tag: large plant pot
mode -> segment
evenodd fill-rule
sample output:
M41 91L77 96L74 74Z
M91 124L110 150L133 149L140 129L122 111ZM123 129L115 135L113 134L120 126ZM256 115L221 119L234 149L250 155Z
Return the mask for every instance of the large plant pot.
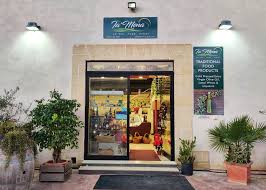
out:
M62 160L60 163L53 163L53 161L49 161L45 163L40 166L40 170L39 181L44 182L63 182L68 179L72 172L72 165L71 161Z
M20 170L20 164L18 159L16 155L12 156L9 166L6 170L5 168L6 158L0 148L0 179L1 189L10 190L29 190L34 176L34 156L31 151L27 151L24 165L23 170Z
M242 183L247 185L247 184L250 180L250 174L252 162L248 164L241 164L231 163L225 162L225 166L227 171L228 181Z
M181 174L184 175L190 176L193 175L193 163L188 163L190 164L181 164Z

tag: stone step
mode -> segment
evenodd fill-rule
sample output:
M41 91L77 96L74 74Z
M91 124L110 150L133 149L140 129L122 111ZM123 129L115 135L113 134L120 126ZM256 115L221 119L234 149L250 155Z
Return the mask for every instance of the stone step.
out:
M177 168L169 167L138 167L118 166L104 166L106 167L100 166L81 166L79 169L79 174L86 174L90 175L101 174L116 174L123 175L127 174L142 175L179 175L179 171Z
M84 160L82 163L83 166L119 166L136 167L169 167L176 168L177 166L177 164L173 161L143 161L125 160Z

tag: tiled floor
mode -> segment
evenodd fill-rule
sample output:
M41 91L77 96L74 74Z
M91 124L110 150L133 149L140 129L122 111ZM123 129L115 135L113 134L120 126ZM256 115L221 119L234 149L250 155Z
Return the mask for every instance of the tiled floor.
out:
M221 173L199 172L195 172L193 176L186 177L189 181L196 190L266 190L266 175L253 175L251 183L247 186L233 183L226 182L226 175ZM98 175L79 175L76 170L75 170L69 180L64 183L42 183L38 182L38 172L36 172L34 180L32 187L32 190L92 190L99 177Z

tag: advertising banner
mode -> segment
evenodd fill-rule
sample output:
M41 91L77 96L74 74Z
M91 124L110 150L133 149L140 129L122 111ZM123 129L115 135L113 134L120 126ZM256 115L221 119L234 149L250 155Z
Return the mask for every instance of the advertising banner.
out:
M199 115L224 115L224 80L223 57L223 47L193 47L193 57L194 79L194 114Z
M126 39L130 38L134 39L153 38L157 38L157 17L106 17L108 18L104 18L103 33L104 40L105 39Z

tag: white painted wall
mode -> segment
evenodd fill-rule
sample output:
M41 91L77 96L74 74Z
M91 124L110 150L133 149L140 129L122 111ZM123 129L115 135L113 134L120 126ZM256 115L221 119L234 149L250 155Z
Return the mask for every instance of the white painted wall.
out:
M72 1L68 0L0 0L0 90L13 88L17 85L21 86L20 99L28 105L32 100L47 96L49 90L55 88L61 91L66 97L70 97L72 49L74 44L95 44L138 43L155 43L192 44L196 46L224 46L225 116L202 118L194 116L193 121L193 133L197 136L198 142L197 150L209 150L208 141L206 130L212 127L222 119L228 120L239 114L250 114L255 120L266 121L266 116L257 112L262 109L266 109L266 90L265 86L266 60L265 48L266 40L266 24L264 20L266 16L266 0L260 0L168 0L136 0L138 9L134 14L127 9L127 1L121 0L78 0ZM103 40L103 17L113 17L116 16L158 16L158 39L134 40ZM257 144L253 156L255 161L254 168L261 169L266 169L266 151L265 144ZM217 26L222 19L231 19L235 29L231 31L216 31ZM43 28L43 32L25 32L25 26L28 21L37 21ZM210 159L214 165L223 159L221 154L211 152ZM46 159L40 154L41 161Z

